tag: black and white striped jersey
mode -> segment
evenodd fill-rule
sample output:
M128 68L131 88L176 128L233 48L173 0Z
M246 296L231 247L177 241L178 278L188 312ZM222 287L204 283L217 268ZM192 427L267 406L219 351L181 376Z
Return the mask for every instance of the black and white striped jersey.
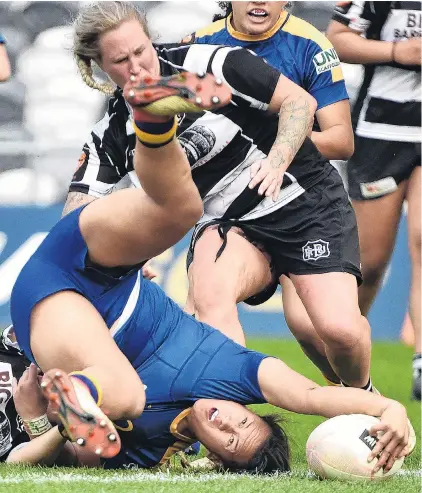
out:
M421 142L421 77L420 66L407 66L391 63L392 64L365 65L365 74L353 112L353 120L356 130L356 134L363 137L392 141L411 142ZM340 2L334 11L333 19L364 35L368 39L399 42L414 37L421 37L422 23L421 2L353 1L355 2Z
M321 179L329 172L331 165L322 157L309 139L305 141L285 175L279 200L275 204L272 199L259 197L256 190L248 189L251 164L257 160L265 158L274 142L278 127L278 116L266 112L281 74L262 59L242 48L205 45L162 45L156 47L160 62L162 76L185 70L196 72L200 70L207 71L222 79L232 88L233 98L230 104L215 111L183 115L179 119L178 138L186 153L192 169L193 178L204 201L205 217L239 219L261 217L285 205ZM100 197L120 188L140 185L133 168L133 158L136 141L130 118L131 111L119 89L109 102L108 109L104 117L93 129L90 140L85 145L69 191L81 192Z

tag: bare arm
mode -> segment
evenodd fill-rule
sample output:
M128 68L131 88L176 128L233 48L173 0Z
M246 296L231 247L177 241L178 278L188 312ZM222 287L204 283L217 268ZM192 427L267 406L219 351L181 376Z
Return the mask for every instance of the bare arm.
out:
M344 160L348 159L353 155L354 149L354 136L351 122L350 105L348 100L343 100L322 108L315 113L321 130L320 132L312 131L311 139L323 156L328 159Z
M260 364L258 375L259 383L265 399L271 404L296 413L318 415L328 418L343 414L365 414L373 416L380 416L390 404L396 402L381 396L355 388L331 387L322 387L291 369L283 362L275 358L267 358Z
M339 22L333 20L329 25L326 35L334 46L338 54L341 61L354 64L373 64L390 63L394 62L404 65L421 65L421 42L420 38L416 38L401 42L396 43L388 41L383 41L367 39L360 36L360 33L353 30Z
M251 181L248 187L253 188L259 184L258 193L273 197L273 201L277 200L283 180L284 174L309 132L314 116L317 104L314 98L301 88L282 75L281 74L269 106L269 112L279 113L278 131L273 145L266 159L254 163L251 168Z
M273 167L278 167L284 171L287 169L306 137L313 120L317 105L315 99L300 87L281 75L272 99L269 106L270 111L279 113L279 122L277 135L274 143L268 155L268 157Z
M7 54L7 53L5 45L0 43L0 82L2 82L6 81L10 78L11 74L11 70L9 58Z
M6 461L7 463L34 464L52 465L58 460L61 455L66 457L66 465L75 465L76 461L76 455L72 445L68 444L63 455L67 440L59 433L57 425L45 433L33 439L24 445L13 450L9 455ZM59 461L63 464L63 460Z
M69 192L67 198L62 214L62 218L63 217L77 208L96 200L96 197L91 196L80 192Z

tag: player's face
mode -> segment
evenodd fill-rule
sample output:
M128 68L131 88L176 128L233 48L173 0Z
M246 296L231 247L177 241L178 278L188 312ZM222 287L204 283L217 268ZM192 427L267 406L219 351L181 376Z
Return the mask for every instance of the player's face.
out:
M259 35L264 33L271 29L277 22L283 9L287 2L270 1L268 2L251 2L235 1L232 2L233 14L233 24L234 29L245 34L254 35Z
M109 31L101 35L99 42L100 51L102 59L99 63L101 67L119 87L123 87L129 79L131 75L145 75L149 74L158 76L160 72L159 60L150 40L145 33L140 23L136 20L129 20L121 24L115 29Z
M188 419L190 429L205 447L224 462L235 462L240 466L245 465L253 458L256 452L268 438L270 433L270 428L261 418L244 406L231 401L207 399L200 399L194 405Z

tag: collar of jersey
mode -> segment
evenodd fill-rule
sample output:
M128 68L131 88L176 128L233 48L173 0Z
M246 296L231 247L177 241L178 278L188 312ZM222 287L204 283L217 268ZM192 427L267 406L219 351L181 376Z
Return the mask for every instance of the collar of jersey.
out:
M259 35L251 35L239 32L234 29L232 25L232 18L233 14L231 13L227 19L226 23L229 34L236 39L243 41L249 41L256 42L266 40L272 37L283 25L286 21L289 14L287 11L283 11L275 25L271 29L264 33Z
M194 443L198 440L197 439L193 439L184 435L178 431L178 426L181 421L188 415L190 414L191 410L191 408L187 408L175 417L170 426L170 431L176 439L184 441L188 443Z

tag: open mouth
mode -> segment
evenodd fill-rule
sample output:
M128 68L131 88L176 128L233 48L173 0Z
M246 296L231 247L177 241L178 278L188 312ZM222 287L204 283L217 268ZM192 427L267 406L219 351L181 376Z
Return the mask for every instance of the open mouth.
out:
M214 408L212 408L209 410L208 417L209 421L213 422L217 417L219 413L218 409Z
M248 14L249 16L255 18L263 18L268 17L268 13L264 10L259 8L255 8L248 12Z

